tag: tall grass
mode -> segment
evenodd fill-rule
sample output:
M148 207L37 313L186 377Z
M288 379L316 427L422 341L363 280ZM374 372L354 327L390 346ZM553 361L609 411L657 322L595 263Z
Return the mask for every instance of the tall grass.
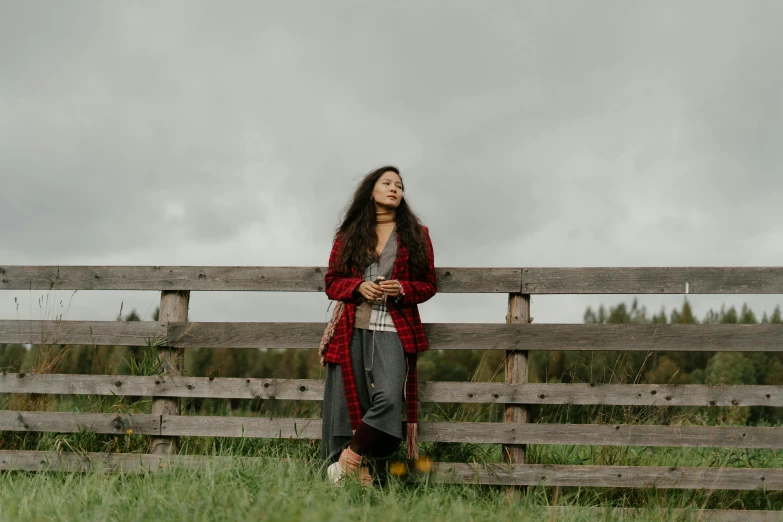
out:
M552 520L620 520L610 514L598 517L579 510L560 512L549 511L549 506L605 506L601 498L586 490L560 490L548 488L534 488L526 495L510 495L498 488L438 484L429 481L409 482L392 477L385 486L365 489L350 481L337 489L324 481L317 465L283 460L278 457L291 454L275 454L273 458L258 462L211 465L196 472L175 467L163 473L134 475L121 473L105 474L98 470L84 474L35 473L3 473L0 477L0 518L4 520L84 520L163 521L236 520L288 521L299 520L459 521ZM672 515L668 498L662 502L652 494L648 494L637 514L629 519L642 520L695 520L695 515Z

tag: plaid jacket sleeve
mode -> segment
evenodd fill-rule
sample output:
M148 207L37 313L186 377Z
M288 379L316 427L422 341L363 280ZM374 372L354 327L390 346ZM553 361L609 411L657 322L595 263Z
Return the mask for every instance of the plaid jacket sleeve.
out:
M400 280L405 293L400 302L401 305L416 305L425 302L435 295L436 291L436 279L434 263L434 253L428 229L424 226L424 233L428 257L428 270L420 280Z
M325 276L325 291L329 299L334 300L348 302L357 302L361 300L361 296L357 297L354 292L363 280L358 277L345 277L345 274L338 272L337 261L341 247L340 238L335 239L329 259L329 264L327 272Z

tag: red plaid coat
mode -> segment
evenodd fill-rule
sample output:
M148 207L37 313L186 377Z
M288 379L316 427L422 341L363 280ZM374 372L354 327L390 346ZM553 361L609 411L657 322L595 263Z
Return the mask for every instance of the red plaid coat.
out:
M423 227L428 257L428 267L423 276L412 279L409 252L397 236L399 245L396 259L390 279L399 280L405 293L399 300L391 299L387 300L387 307L404 349L407 363L406 396L409 455L416 455L416 450L411 451L411 438L415 437L415 426L417 422L417 387L416 354L426 351L428 346L417 305L430 299L436 292L436 282L433 250L427 227ZM353 333L356 306L363 298L356 290L363 280L359 268L348 274L339 272L336 265L342 247L339 235L334 242L325 279L325 290L329 299L343 301L345 305L342 315L335 328L334 335L324 354L325 362L340 364L352 427L356 429L363 414L361 410L350 358L350 344Z

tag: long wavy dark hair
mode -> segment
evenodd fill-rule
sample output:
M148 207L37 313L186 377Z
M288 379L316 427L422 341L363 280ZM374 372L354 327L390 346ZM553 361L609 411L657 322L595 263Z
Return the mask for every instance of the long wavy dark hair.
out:
M358 185L350 202L345 210L344 217L334 236L341 236L342 247L337 263L339 271L346 274L362 269L378 257L375 251L378 239L376 232L376 211L375 204L371 197L375 184L384 173L391 171L401 176L398 168L393 166L384 166L367 174ZM429 264L424 234L420 220L407 203L407 198L403 192L403 197L396 211L396 226L401 242L408 250L413 274L423 274L427 269Z

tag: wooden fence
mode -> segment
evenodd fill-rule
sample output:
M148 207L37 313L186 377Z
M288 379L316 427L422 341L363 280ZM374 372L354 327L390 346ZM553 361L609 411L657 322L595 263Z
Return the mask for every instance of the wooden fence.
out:
M506 324L425 324L432 350L499 350L507 353L505 382L427 382L420 385L421 402L504 404L503 423L422 422L420 440L502 444L507 464L490 466L436 462L434 471L445 480L501 485L526 485L753 490L783 490L783 469L653 467L525 464L525 444L755 448L783 449L783 428L600 424L528 424L527 407L534 404L653 406L783 406L783 386L632 385L616 384L597 385L528 383L528 353L532 350L595 350L783 352L783 325L530 324L530 296L537 294L783 294L783 267L711 268L441 268L436 271L439 293L503 293L509 295ZM161 290L161 310L159 322L0 321L0 343L140 346L152 338L167 340L159 350L171 368L166 376L1 374L0 393L153 396L152 414L139 415L21 411L0 411L0 429L24 432L80 432L123 434L128 430L152 436L151 454L76 454L0 450L0 469L86 469L96 460L129 470L158 468L176 449L178 436L320 438L319 419L192 416L180 415L179 398L323 400L323 381L182 376L182 352L192 347L314 349L325 326L321 323L246 323L186 322L191 291L277 291L324 292L324 267L162 267L0 266L0 290ZM202 457L176 457L180 462L197 464Z

